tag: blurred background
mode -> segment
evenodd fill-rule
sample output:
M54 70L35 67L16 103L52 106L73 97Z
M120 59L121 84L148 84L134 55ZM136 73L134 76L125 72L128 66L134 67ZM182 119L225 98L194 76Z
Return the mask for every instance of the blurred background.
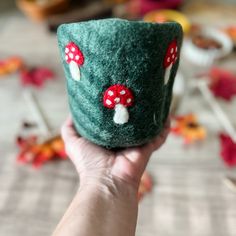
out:
M60 137L60 127L68 113L65 79L59 57L56 35L56 29L61 23L77 22L93 19L116 17L132 20L141 20L160 23L171 21L177 21L182 25L184 34L179 71L175 82L171 112L172 123L171 132L166 144L154 154L147 168L147 172L143 177L139 193L140 207L137 230L137 236L165 236L169 235L208 236L236 236L236 108L236 55L235 51L236 39L236 0L230 0L21 0L0 0L0 158L0 236L14 236L18 235L33 236L50 235L72 199L78 187L78 178L74 168L65 155L63 143Z

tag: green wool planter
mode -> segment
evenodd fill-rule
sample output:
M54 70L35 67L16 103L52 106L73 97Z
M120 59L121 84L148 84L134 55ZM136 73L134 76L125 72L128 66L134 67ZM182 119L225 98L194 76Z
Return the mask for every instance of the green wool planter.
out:
M78 133L94 143L110 148L125 147L140 145L145 143L160 133L168 115L171 101L172 89L179 62L179 56L182 39L182 27L177 23L165 23L161 24L117 19L107 19L61 25L58 30L58 39L61 57L67 81L69 103L75 127Z

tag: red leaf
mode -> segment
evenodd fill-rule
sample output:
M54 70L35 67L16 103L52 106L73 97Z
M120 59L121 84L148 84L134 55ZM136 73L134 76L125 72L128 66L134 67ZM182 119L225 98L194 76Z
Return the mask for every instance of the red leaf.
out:
M231 138L231 137L225 134L220 134L221 148L221 156L224 162L227 166L232 167L236 166L236 144Z
M50 70L46 68L42 67L38 67L40 68L24 69L22 70L20 75L21 83L26 86L29 85L31 85L37 87L42 87L44 84L46 80L53 79L54 77L54 73Z
M236 95L236 76L231 73L227 71L216 68L214 68L210 71L211 83L210 88L213 93L215 97L219 97L227 101L229 101L233 98L232 97Z

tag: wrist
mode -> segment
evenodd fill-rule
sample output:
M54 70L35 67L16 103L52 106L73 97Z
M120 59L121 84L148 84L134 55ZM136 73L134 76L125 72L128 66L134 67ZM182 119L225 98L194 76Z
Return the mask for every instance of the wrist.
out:
M94 196L100 195L109 197L118 198L124 198L127 200L129 199L133 201L136 199L137 201L137 196L138 188L134 185L133 185L113 176L106 175L103 175L99 176L95 176L97 177L89 176L80 176L80 181L79 192L91 193Z
M121 235L135 235L135 231L137 219L138 204L137 193L136 188L123 182L118 179L109 179L109 182L107 177L94 180L90 178L86 178L82 180L76 198L77 206L81 206L80 211L87 213L83 216L85 220L83 225L89 221L93 222L93 226L96 232L98 236L97 230L99 229L100 235L112 235L116 236ZM86 233L93 230L90 225L86 229ZM82 231L81 235L85 235ZM94 235L94 233L90 233L92 234L87 235Z

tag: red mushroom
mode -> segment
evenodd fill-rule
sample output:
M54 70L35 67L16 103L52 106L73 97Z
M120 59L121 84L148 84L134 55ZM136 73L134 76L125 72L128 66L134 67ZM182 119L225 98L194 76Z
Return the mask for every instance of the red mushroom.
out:
M84 61L84 57L81 51L77 45L73 42L71 42L67 44L65 48L65 59L66 61L69 65L70 71L72 78L78 81L80 80L80 71L79 66L83 65Z
M115 109L115 113L113 119L116 124L122 124L127 123L129 118L129 114L127 110L127 107L129 107L133 105L134 99L133 95L130 89L129 89L123 85L118 84L110 86L104 93L103 102L104 106L110 109Z
M178 57L178 49L176 40L173 40L169 45L167 49L166 54L164 60L164 65L165 71L164 82L166 85L169 79L172 67L176 61Z

